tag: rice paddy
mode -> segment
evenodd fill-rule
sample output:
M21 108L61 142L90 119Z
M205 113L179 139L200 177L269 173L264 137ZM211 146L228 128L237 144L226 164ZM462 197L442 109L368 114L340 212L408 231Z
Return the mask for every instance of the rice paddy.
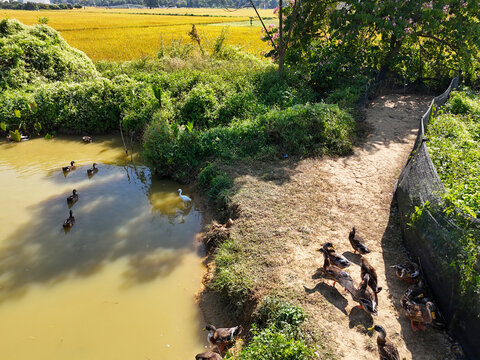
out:
M269 50L269 45L261 40L261 24L256 20L253 8L233 11L222 9L121 9L87 8L85 9L41 11L4 10L0 13L0 17L14 18L27 25L32 25L38 23L38 18L48 17L48 25L60 32L67 42L85 53L94 61L102 60L125 61L151 56L155 56L162 43L167 45L169 41L181 39L189 41L188 33L194 23L203 41L207 44L213 42L216 37L220 35L224 27L228 27L228 36L225 44L240 46L243 50L259 56L264 52ZM261 10L261 15L268 18L267 23L274 23L273 10Z

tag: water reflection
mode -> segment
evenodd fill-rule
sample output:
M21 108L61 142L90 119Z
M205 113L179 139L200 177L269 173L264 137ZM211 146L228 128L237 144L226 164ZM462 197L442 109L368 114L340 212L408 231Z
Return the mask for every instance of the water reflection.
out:
M92 275L92 269L99 269L103 263L114 261L122 257L130 257L127 274L130 280L147 281L169 274L178 263L177 259L185 249L192 249L193 238L199 229L200 216L191 203L185 205L176 192L178 185L171 182L153 182L148 167L128 165L121 167L99 163L99 173L89 181L84 166L79 166L66 180L78 191L79 199L71 208L75 217L75 225L65 231L62 227L63 220L68 217L67 192L28 207L33 219L23 225L11 236L3 240L3 248L0 252L0 271L3 275L0 281L0 302L32 283L51 283L69 274L80 276ZM50 174L52 181L61 182L64 174L59 170Z
M148 168L126 162L124 151L108 142L85 144L69 140L47 141L40 139L18 144L0 144L0 184L4 190L4 206L0 207L0 324L2 354L12 360L31 358L60 359L110 358L119 360L137 358L185 359L193 357L205 344L194 296L200 285L202 270L193 240L200 227L201 215L193 203L184 204L178 196L178 183L154 180ZM78 190L79 200L70 206L76 223L67 233L61 226L69 214L69 205L66 199L74 189ZM61 167L69 163L74 158L78 168L64 176ZM89 179L86 170L97 162L98 172Z

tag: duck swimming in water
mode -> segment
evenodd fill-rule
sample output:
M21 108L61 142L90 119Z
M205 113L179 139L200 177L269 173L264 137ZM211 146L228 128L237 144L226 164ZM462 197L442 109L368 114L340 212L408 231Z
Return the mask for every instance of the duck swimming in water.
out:
M71 206L75 204L78 200L79 196L76 189L74 189L71 195L67 197L67 203Z
M97 163L93 163L93 164L92 168L87 169L87 174L88 176L92 176L96 173L98 172L98 168L96 168Z
M62 167L62 171L65 172L69 172L76 169L76 166L73 164L76 162L72 161L71 160L70 166Z
M73 227L73 226L75 223L75 217L74 217L71 209L69 213L69 218L66 219L63 224L63 228L67 228L66 229Z

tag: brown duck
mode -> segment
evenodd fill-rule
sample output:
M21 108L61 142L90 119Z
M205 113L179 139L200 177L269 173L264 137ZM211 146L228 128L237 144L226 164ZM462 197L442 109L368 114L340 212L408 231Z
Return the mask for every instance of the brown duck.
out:
M421 324L424 323L428 324L432 322L436 317L434 310L434 304L429 301L424 304L415 302L409 299L407 292L401 297L401 304L405 312L406 316L410 319L412 330L415 331L420 330L424 331L427 329ZM415 325L416 322L419 325Z
M217 346L220 352L223 352L224 348L234 341L243 330L243 327L240 325L235 327L227 328L217 328L212 325L207 325L203 330L208 332L207 336L210 343Z
M208 351L197 354L195 357L196 360L220 360L222 359L221 355L216 352L212 351Z
M76 189L74 189L71 195L67 197L67 203L71 206L77 202L79 198L79 196Z
M376 293L379 293L382 289L382 287L378 287L377 276L375 268L370 264L366 258L362 256L361 261L361 278L363 279L366 273L367 274L369 275L369 280L368 284L372 290Z
M400 360L400 356L396 347L390 340L386 339L387 334L383 327L379 325L376 325L367 329L371 331L374 330L378 332L377 341L379 355L381 360Z
M65 172L69 172L76 169L76 166L73 164L76 162L72 161L71 161L70 165L65 167L62 167L62 171Z
M404 264L393 265L392 267L396 269L396 274L398 278L410 284L414 284L418 282L420 277L420 270L419 266L415 263L409 261L405 264Z
M359 303L358 307L362 309L368 313L372 315L377 315L377 298L376 293L373 292L367 285L369 281L369 275L365 274L362 281L354 295L352 294L353 299Z
M357 252L361 254L366 254L371 252L365 244L364 241L361 237L356 234L356 228L355 225L352 229L349 234L349 240L353 248L355 253Z
M347 272L336 266L331 263L328 253L324 248L318 250L323 253L324 259L324 263L323 268L325 273L325 277L333 281L332 286L335 286L336 282L337 282L347 290L351 293L355 293L356 289L355 290L355 285L352 278Z
M350 266L351 262L342 255L337 253L336 252L335 248L331 242L326 242L328 243L323 244L322 248L327 251L331 263L332 263L336 266L342 269L343 269Z
M72 228L75 223L75 216L74 218L73 214L71 209L69 212L69 218L66 219L63 224L63 228Z

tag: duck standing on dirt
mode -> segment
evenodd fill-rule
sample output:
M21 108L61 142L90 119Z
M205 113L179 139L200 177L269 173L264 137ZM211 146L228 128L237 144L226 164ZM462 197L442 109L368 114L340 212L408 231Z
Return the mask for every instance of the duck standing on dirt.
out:
M362 280L364 278L365 274L369 274L369 280L368 284L375 293L379 293L382 289L382 287L378 287L377 276L375 268L370 264L366 258L362 256L361 261L361 276Z
M354 282L350 275L345 271L331 263L328 252L323 248L318 250L323 253L324 259L324 263L323 267L325 274L327 278L333 281L332 287L333 286L335 287L336 282L337 282L352 294L356 291Z
M350 266L351 262L342 255L337 253L336 252L335 248L331 242L326 242L322 247L323 249L327 251L330 261L336 266L342 269L343 269Z
M434 305L431 301L427 301L425 304L421 303L416 303L410 299L406 292L402 297L400 302L405 312L406 316L410 319L412 330L415 331L420 330L424 331L427 329L421 324L424 323L428 324L437 318L434 311ZM418 327L413 323L418 323Z
M373 292L367 285L369 281L369 274L365 274L362 281L354 295L352 294L353 299L359 303L358 307L362 309L368 313L372 315L377 315L377 298L376 293Z
M195 356L195 359L198 360L220 360L222 359L221 355L213 351L205 351L207 352L200 353Z
M392 267L396 269L396 274L398 278L409 283L410 284L414 284L418 282L420 277L420 270L419 266L415 263L414 263L410 261L406 263L408 264L403 264L393 265Z
M371 252L365 244L362 238L356 234L356 227L354 226L352 230L349 234L349 240L354 250L354 254L358 251L359 254L366 254Z
M374 330L378 332L377 341L379 355L381 360L400 360L400 356L396 347L390 340L386 339L387 334L383 327L379 325L376 325L367 329L370 331Z
M208 332L207 338L212 345L216 345L221 353L223 349L236 339L240 335L244 328L240 325L235 327L227 328L217 328L212 325L207 325L203 330Z

